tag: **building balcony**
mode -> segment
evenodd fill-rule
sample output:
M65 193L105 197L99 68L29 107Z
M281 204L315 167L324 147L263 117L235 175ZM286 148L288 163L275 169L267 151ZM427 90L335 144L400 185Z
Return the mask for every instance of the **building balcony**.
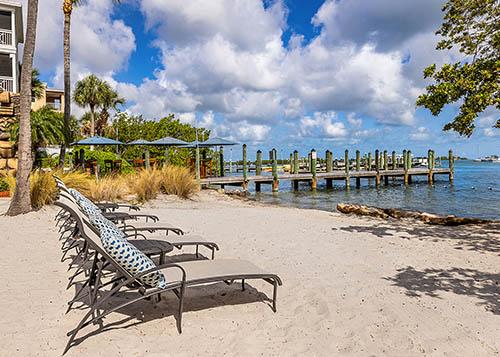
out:
M1 29L0 30L0 45L7 46L12 46L13 44L13 35L11 30Z
M8 77L0 76L0 90L3 91L13 92L14 90L14 80L12 77Z

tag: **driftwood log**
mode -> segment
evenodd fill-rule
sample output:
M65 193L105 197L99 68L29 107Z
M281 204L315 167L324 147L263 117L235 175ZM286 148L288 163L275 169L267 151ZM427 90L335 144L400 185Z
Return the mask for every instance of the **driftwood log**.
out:
M484 224L499 223L496 221L479 219L475 218L456 217L455 215L441 216L424 212L405 210L390 208L383 208L353 204L344 203L340 203L336 206L338 211L345 214L354 214L358 215L376 217L385 219L390 218L400 219L405 218L409 218L419 220L427 224L438 225L453 226L471 224Z

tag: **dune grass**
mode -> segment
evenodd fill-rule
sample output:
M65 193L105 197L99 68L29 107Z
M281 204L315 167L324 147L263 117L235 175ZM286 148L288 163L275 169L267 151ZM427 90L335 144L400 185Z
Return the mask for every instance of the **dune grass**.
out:
M162 168L160 174L160 189L162 193L176 195L181 198L185 199L189 198L199 191L199 186L196 182L194 176L188 168L177 166L167 166Z
M97 202L109 201L113 202L123 198L129 194L128 180L127 176L118 175L116 176L107 176L98 180L90 180L88 197Z
M176 195L181 198L188 199L198 192L199 188L192 173L185 167L169 165L160 169L141 170L132 174L113 175L104 177L97 180L83 172L75 171L65 173L59 170L48 172L41 170L36 170L31 173L30 179L31 199L33 208L38 209L45 205L53 203L57 196L57 190L53 175L58 176L68 187L76 189L96 202L107 201L115 201L134 196L136 201L142 203L156 198L160 192L169 195ZM2 179L8 184L11 196L13 196L16 184L14 173L9 173Z
M143 169L134 174L128 176L128 180L129 184L129 188L132 194L136 196L137 201L142 203L152 199L156 198L160 190L161 177L160 170L154 168L150 170Z

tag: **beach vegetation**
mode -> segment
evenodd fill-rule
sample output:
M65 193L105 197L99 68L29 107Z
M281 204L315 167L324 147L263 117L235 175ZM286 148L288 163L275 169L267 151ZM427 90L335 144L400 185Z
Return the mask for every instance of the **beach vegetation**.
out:
M440 38L436 50L449 50L456 49L463 55L458 62L445 64L440 68L433 64L424 69L424 77L434 81L426 87L426 92L418 97L417 105L429 109L434 116L439 116L445 105L458 102L460 106L459 112L452 121L446 124L442 130L452 130L470 138L475 128L475 121L481 113L490 107L500 108L500 83L499 79L500 71L500 8L497 0L449 0L443 5L444 21L436 33ZM496 119L495 127L500 129L500 119Z
M106 176L98 180L89 180L89 192L88 197L97 202L114 202L118 200L123 199L128 195L130 191L128 185L129 180L128 175L113 175L111 176Z
M199 187L192 172L188 169L189 168L171 165L161 168L160 189L162 193L173 195L177 195L177 196L185 199L189 198L199 191Z
M135 196L137 201L142 203L156 198L160 191L161 181L161 174L160 170L154 168L150 170L141 170L136 173L129 176L129 187L131 191Z
M119 104L124 104L125 100L119 96L117 92L112 89L110 85L106 81L102 80L93 74L91 74L76 83L75 89L73 94L73 98L76 104L82 107L88 107L90 111L88 130L90 136L94 136L95 134L96 111L100 109L101 111L106 111L114 106L115 108Z

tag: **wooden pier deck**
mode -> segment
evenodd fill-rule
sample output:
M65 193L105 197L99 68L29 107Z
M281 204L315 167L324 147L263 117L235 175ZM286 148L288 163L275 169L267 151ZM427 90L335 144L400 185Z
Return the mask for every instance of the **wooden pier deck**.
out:
M239 175L235 176L213 177L201 179L201 184L203 187L214 186L240 186L246 189L250 183L255 183L258 191L260 184L276 184L276 181L307 182L312 182L314 179L313 173L308 172L296 174L284 173L278 175L277 179L271 175L255 175L244 177ZM364 179L374 179L377 183L383 179L391 177L397 177L404 178L406 175L411 183L411 176L429 176L430 171L426 168L413 168L406 171L402 169L390 170L369 171L365 170L345 172L346 171L318 172L315 175L315 180L327 180L327 186L331 184L331 180ZM450 168L436 168L431 171L431 175L450 175Z

